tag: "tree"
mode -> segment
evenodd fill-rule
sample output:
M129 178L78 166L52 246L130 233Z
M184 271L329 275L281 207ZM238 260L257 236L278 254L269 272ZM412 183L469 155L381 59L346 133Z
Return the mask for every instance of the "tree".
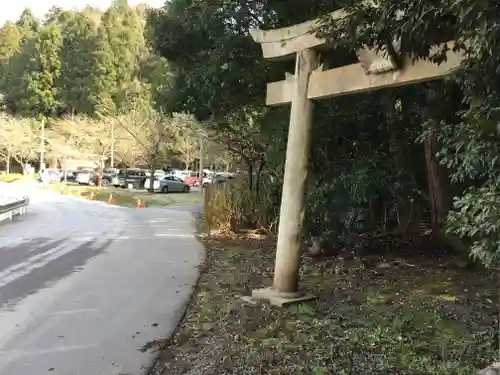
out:
M13 57L19 53L21 46L21 39L22 35L19 27L13 23L7 21L0 30L0 90L3 94L9 90L9 83L12 79L13 71L13 67L12 63Z
M86 159L93 162L95 166L99 171L100 177L105 164L105 161L109 159L113 142L110 123L107 119L97 120L83 116L67 116L54 122L49 129L46 137L50 152L55 155L60 159L65 158Z
M39 33L34 37L28 40L22 49L19 63L23 63L22 68L18 67L16 73L20 74L13 81L18 85L11 88L15 90L8 95L14 94L9 99L12 108L15 112L23 115L40 116L50 116L56 114L58 110L58 90L56 83L60 76L60 72L61 64L59 55L62 41L60 29L54 24L49 24L41 28Z
M131 110L117 117L116 122L117 127L122 129L130 135L135 141L137 148L137 155L144 164L147 165L151 173L151 179L153 178L155 169L157 168L158 158L162 149L169 147L168 142L172 140L173 134L172 130L174 121L178 121L178 116L171 117L165 116L160 112L154 110L151 106L140 103L135 105ZM151 180L150 188L152 192L154 188Z
M8 171L10 168L10 161L13 159L22 166L24 171L25 164L34 156L36 151L39 147L39 140L37 128L30 119L13 117L4 113L0 113L0 152L6 163Z
M186 170L190 169L191 164L199 157L200 143L200 138L206 136L206 135L201 123L197 121L192 116L179 114L175 116L177 121L172 123L173 141L173 148L182 156L182 160L185 166Z
M267 186L265 190L274 192L273 204L279 205L287 137L288 113L286 109L265 108L265 83L283 79L283 71L293 70L293 64L287 62L270 64L262 59L260 46L248 36L250 27L273 28L298 23L340 8L340 2L319 0L307 2L294 0L245 2L237 0L212 1L172 0L166 9L151 13L148 19L148 32L156 51L167 59L175 78L171 86L170 100L165 101L170 110L187 111L209 122L216 139L228 149L236 160L241 160L248 172L249 187L254 190L257 201L261 174ZM418 231L421 221L425 223L430 200L425 167L424 146L414 141L424 120L419 115L427 104L418 99L425 96L427 88L419 86L384 92L365 94L352 98L337 98L316 105L313 139L315 143L310 156L310 186L307 202L306 229L309 235L325 234L335 239L336 244L355 241L357 235L368 232ZM355 58L354 49L361 44L344 38L336 44L336 51L321 53L325 65L336 66L351 64ZM429 114L433 118L449 118L449 112ZM375 31L381 30L386 19L382 17ZM437 193L430 192L433 202ZM399 6L394 1L392 11ZM376 19L368 17L369 22Z
M108 115L116 113L116 106L113 100L113 97L117 89L116 82L116 73L114 63L114 58L108 40L106 28L101 24L98 29L92 53L92 58L94 62L91 83L91 99L93 107L93 113L100 115Z
M115 2L102 16L102 25L106 32L107 41L109 48L108 52L112 57L116 89L112 94L114 104L118 110L122 110L126 108L137 94L137 92L141 88L138 82L139 68L141 59L145 57L147 52L143 35L143 23L135 9L130 7L126 1Z
M20 45L21 39L21 31L18 26L11 22L6 22L0 30L0 65L2 66L7 63L10 58L14 55L19 52Z
M61 73L57 84L59 88L59 96L60 104L66 113L87 115L92 116L94 112L92 85L98 61L93 54L96 42L98 25L83 13L76 12L72 16L66 20L66 24L64 28L63 41L61 49Z
M494 109L499 107L500 99L498 67L500 60L498 54L491 53L500 35L498 24L499 11L494 1L487 0L479 3L474 1L446 2L418 1L409 0L403 1L387 0L375 8L352 2L347 7L348 16L344 21L328 27L325 34L353 46L368 45L377 48L385 46L389 37L401 41L401 52L415 58L425 58L437 62L442 61L448 48L445 44L437 54L430 55L430 45L455 39L455 49L463 51L466 57L459 71L438 90L438 97L448 97L448 103L427 119L425 137L434 137L437 142L432 153L438 156L442 165L447 168L458 195L454 202L455 210L449 215L448 226L449 233L458 235L471 244L471 255L487 265L499 264L500 250L497 245L500 239L497 223L496 205L499 159L497 155L500 139L497 128L500 118L499 112ZM341 35L349 36L347 42Z
M23 9L23 11L19 19L15 24L21 29L21 33L23 37L22 44L23 44L29 39L35 35L38 31L40 26L40 22L34 15L30 8Z

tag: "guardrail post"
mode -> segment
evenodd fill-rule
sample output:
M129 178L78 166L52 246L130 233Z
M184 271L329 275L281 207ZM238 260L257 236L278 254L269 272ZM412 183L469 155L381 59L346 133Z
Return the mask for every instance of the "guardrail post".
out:
M0 204L0 221L8 219L12 221L15 215L22 215L26 214L27 210L27 206L29 203L29 197L24 197L20 199L18 198L9 198L4 196L3 199L4 201L8 201L8 203Z

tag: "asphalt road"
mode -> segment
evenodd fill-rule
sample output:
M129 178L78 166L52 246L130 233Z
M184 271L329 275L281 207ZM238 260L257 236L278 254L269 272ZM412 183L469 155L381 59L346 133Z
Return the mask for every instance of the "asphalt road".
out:
M194 238L192 211L198 209L196 205L173 206L162 208L128 209L56 194L27 187L32 202L27 215L11 222L0 223L0 375L138 375L151 364L154 354L150 352L142 353L139 349L149 342L164 338L172 332L182 315L198 275L197 267L202 259L202 247Z

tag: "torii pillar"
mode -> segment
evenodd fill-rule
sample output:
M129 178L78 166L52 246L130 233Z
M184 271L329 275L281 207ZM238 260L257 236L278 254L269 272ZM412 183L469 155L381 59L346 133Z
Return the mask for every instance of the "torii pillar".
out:
M310 48L297 53L294 80L292 88L292 97L285 166L284 179L280 212L279 231L277 246L274 281L273 288L254 291L252 297L268 299L275 304L281 305L288 301L295 301L311 298L300 294L298 290L298 279L300 263L300 246L304 219L306 182L308 173L308 161L310 149L312 124L313 120L313 101L307 98L308 87L310 75L319 66L317 53Z
M321 26L321 20L314 20L290 27L271 31L252 30L251 34L255 41L261 44L264 57L270 59L295 58L295 74L283 81L268 83L266 104L271 106L291 103L291 109L280 215L273 287L252 291L252 298L258 300L268 300L271 304L281 306L290 303L313 299L312 295L303 294L299 290L300 249L305 209L305 197L313 117L313 100L370 91L385 87L393 87L437 79L447 74L460 64L462 56L449 50L447 56L448 60L440 65L433 64L427 61L410 62L407 58L401 66L396 66L394 59L384 52L380 53L367 49L362 49L357 52L359 63L325 71L320 63L316 49L325 47L326 41L316 37L314 30ZM329 15L335 20L346 16L343 10L339 10ZM398 51L397 43L389 50Z

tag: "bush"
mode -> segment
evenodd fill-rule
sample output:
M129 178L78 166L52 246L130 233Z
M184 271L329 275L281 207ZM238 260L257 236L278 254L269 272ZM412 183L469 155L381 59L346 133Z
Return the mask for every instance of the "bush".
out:
M274 186L269 182L262 182L258 189L250 189L247 181L243 180L235 180L219 185L211 185L205 189L205 226L207 233L212 230L224 232L236 232L246 229L255 229L275 234L277 231L279 208L279 201L273 196Z
M492 183L479 189L473 188L470 189L460 197L456 197L454 203L454 211L449 213L447 221L447 232L454 234L466 239L470 242L470 255L475 259L481 262L487 267L496 267L500 262L500 192L498 187Z

